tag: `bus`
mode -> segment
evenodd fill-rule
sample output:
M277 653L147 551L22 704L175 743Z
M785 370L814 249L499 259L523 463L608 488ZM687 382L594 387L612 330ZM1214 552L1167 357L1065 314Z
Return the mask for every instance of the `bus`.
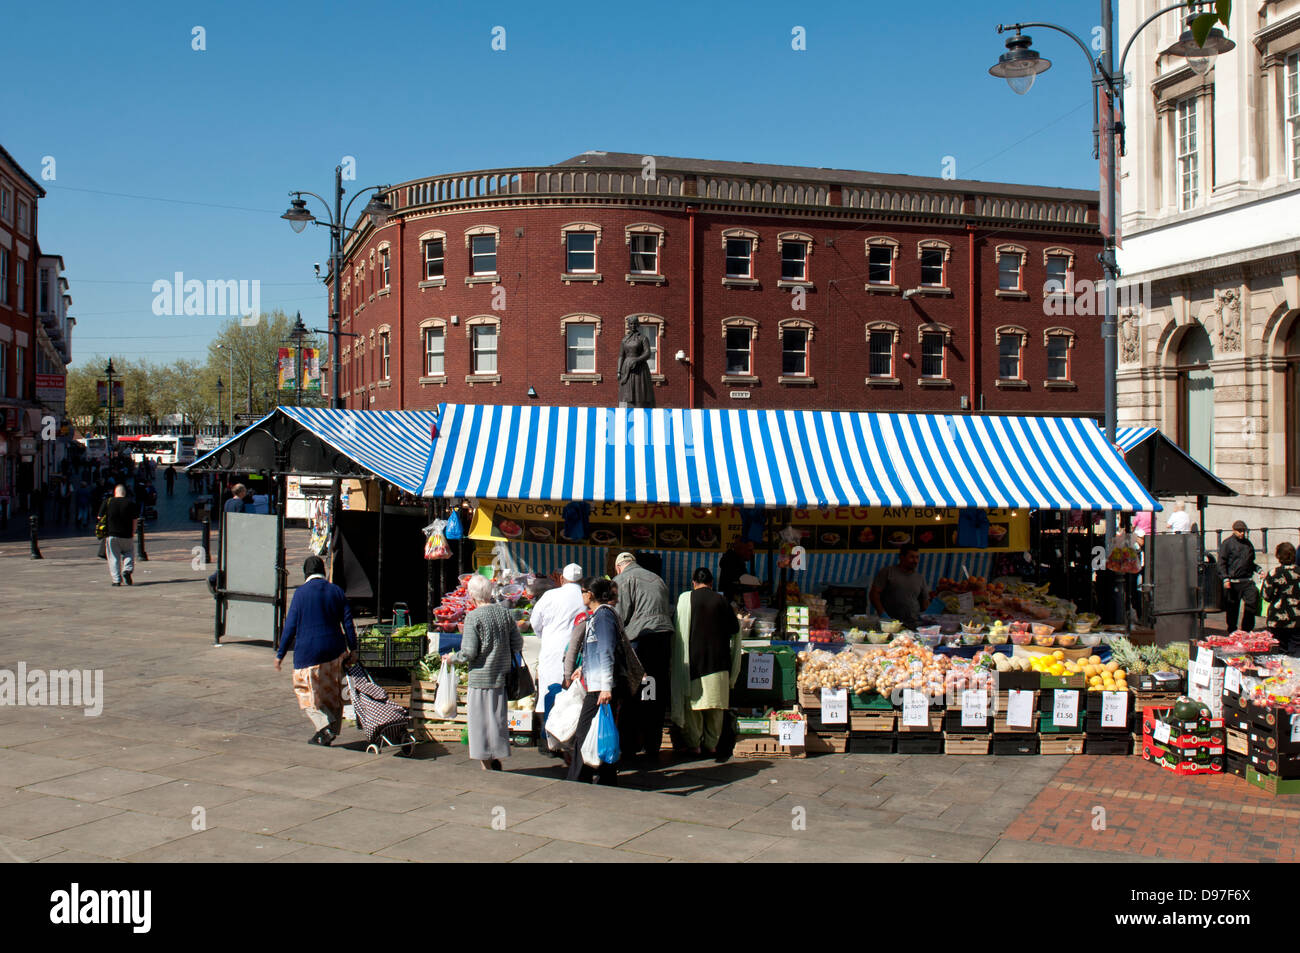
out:
M100 437L90 436L77 438L77 442L85 448L85 459L89 462L103 462L107 457L107 437Z
M138 463L146 459L165 465L172 464L187 466L195 461L195 437L191 435L125 435L117 438L119 450L129 453L132 460Z

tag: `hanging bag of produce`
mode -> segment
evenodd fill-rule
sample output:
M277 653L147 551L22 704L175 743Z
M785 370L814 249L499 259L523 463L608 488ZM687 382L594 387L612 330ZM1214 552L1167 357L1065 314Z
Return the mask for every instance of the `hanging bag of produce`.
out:
M437 717L448 720L455 718L458 714L457 697L458 678L454 665L444 660L440 670L437 690L435 695L434 712Z
M572 740L577 729L586 692L580 680L575 680L568 689L560 693L554 702L545 723L547 733L556 743L553 747L561 745Z
M597 745L600 762L604 764L616 764L621 756L618 732L610 704L606 703L599 706L594 733L597 737Z
M599 745L599 719L597 716L589 726L586 737L581 747L581 754L584 764L593 768L598 768L601 764Z
M1106 568L1113 572L1134 574L1141 571L1141 564L1139 551L1131 535L1127 533L1117 533L1107 559Z

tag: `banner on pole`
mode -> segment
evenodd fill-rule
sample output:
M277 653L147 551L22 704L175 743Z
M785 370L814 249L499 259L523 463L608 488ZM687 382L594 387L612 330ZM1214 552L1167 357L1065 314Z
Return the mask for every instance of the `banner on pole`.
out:
M320 362L320 350L316 348L302 348L303 379L303 393L317 394L321 392L322 382Z
M278 352L278 386L281 391L296 389L297 383L293 348L281 347Z

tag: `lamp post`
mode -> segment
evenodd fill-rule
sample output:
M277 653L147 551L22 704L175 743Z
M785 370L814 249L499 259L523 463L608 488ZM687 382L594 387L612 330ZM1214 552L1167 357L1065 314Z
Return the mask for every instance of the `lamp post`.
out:
M217 403L218 415L218 437L223 436L224 427L221 414L221 403L224 387L222 380L219 375L216 383L216 387L218 399Z
M303 377L302 342L309 332L302 321L300 312L297 312L295 324L290 332L290 340L294 345L295 377L295 406L301 406L302 402Z
M290 208L280 217L289 222L295 233L301 233L308 223L328 227L331 237L331 273L334 285L333 304L329 323L332 348L331 362L332 372L332 402L336 410L343 407L339 386L340 374L339 368L341 327L341 287L342 245L359 227L360 221L349 230L345 225L347 213L357 198L368 192L375 192L361 214L369 216L376 228L385 224L393 207L381 197L391 191L391 186L387 185L367 187L358 191L343 208L342 166L336 166L335 175L333 213L330 213L330 203L315 193L307 191L295 191L288 193L293 197ZM307 210L304 195L309 195L324 203L328 219L323 223Z
M1016 32L1005 41L1006 51L988 73L1006 80L1014 92L1022 96L1031 89L1037 76L1052 66L1032 48L1032 39L1021 31L1027 28L1047 28L1066 35L1080 47L1089 63L1094 93L1094 158L1100 159L1102 183L1100 228L1103 240L1103 252L1098 258L1103 267L1105 294L1102 333L1104 344L1105 429L1108 442L1117 443L1117 373L1116 284L1119 274L1115 252L1119 205L1116 139L1119 135L1118 154L1123 155L1124 122L1116 116L1122 109L1125 61L1140 31L1167 13L1189 9L1186 2L1164 7L1143 21L1128 40L1121 55L1118 73L1113 70L1114 28L1112 0L1101 0L1101 27L1105 41L1100 57L1095 59L1090 48L1078 35L1056 23L1028 22L997 26L999 34L1012 29ZM1193 13L1179 41L1161 53L1186 57L1190 67L1201 76L1208 72L1216 56L1236 47L1219 29L1212 29L1203 44L1198 44L1192 34ZM1106 517L1106 535L1108 547L1114 536L1114 513Z
M230 393L228 409L228 415L233 423L233 401L234 387L233 368L234 350L229 346L221 343L217 343L215 348L227 351L229 360L228 375L227 379L230 383ZM219 380L218 388L220 396L220 381Z
M112 362L111 357L104 368L107 379L107 428L106 453L111 462L113 454L113 421L112 417L113 403L113 380L116 372Z

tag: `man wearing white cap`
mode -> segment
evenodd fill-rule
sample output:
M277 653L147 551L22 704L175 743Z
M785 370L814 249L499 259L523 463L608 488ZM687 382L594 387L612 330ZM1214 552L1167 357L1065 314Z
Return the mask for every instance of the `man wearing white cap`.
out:
M556 697L562 689L564 658L576 615L586 610L579 582L583 576L582 566L570 563L562 571L563 585L546 592L537 600L530 617L530 624L541 642L538 663L539 685L537 710L543 712L544 722Z

